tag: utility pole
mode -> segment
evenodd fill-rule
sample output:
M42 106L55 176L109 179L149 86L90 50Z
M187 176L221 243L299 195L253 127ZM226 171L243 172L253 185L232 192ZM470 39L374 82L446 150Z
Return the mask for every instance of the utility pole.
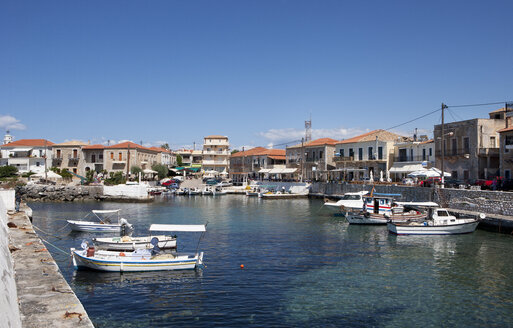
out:
M247 178L245 172L245 157L244 150L245 152L245 148L243 145L242 150L243 155L242 158L242 165L243 181L242 180L243 184L244 185L245 180L247 183Z
M127 179L129 178L130 168L130 143L128 143L127 156Z
M441 152L442 150L441 159L441 186L443 189L444 185L444 166L445 146L445 142L444 137L445 139L444 120L444 109L448 108L443 102L441 105Z
M45 145L44 162L45 181L46 184L47 182L46 183L47 177L47 142L45 138L44 146Z
M302 137L301 144L301 161L300 165L301 171L301 181L299 182L303 182L303 169L304 163L303 165L304 157L304 143L305 139L303 138Z

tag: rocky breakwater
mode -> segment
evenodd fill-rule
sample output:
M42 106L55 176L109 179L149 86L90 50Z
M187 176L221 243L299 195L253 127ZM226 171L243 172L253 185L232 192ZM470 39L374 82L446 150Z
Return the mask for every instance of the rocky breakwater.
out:
M99 200L103 199L103 186L66 186L44 185L33 184L31 185L27 185L20 188L21 197L26 201L70 201L93 200Z

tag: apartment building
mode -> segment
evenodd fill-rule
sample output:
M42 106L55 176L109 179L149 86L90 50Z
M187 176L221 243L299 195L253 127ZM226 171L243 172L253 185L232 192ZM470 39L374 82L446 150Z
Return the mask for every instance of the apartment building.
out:
M370 178L371 174L375 180L386 175L387 171L391 168L394 159L395 143L402 140L406 140L406 138L394 133L379 129L348 139L337 142L336 147L337 153L334 159L336 165L336 169L339 173L339 178L343 180L361 180L365 178Z
M202 154L202 166L204 171L215 171L219 173L228 172L229 168L229 160L230 156L229 145L228 137L224 136L216 135L212 135L210 136L204 137L204 140Z

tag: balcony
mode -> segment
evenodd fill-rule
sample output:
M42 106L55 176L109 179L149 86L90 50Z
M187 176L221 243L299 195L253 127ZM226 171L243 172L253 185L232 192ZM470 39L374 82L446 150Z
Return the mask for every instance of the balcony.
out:
M400 156L394 157L394 162L417 162L430 161L434 161L434 156L429 156L425 155L427 156Z
M202 164L205 165L227 165L229 164L227 160L215 161L217 160L203 160Z
M351 162L355 160L355 157L353 156L336 156L333 158L335 162L338 162L351 161Z
M230 154L230 152L228 151L211 151L205 150L204 152L203 150L203 155L212 155L225 156L229 156Z
M478 156L499 156L499 148L479 148Z
M444 157L463 157L468 158L470 155L470 149L466 148L468 149L463 148L463 149L457 148L455 148L451 149L445 149ZM442 156L442 153L440 149L439 149L435 151L436 158Z

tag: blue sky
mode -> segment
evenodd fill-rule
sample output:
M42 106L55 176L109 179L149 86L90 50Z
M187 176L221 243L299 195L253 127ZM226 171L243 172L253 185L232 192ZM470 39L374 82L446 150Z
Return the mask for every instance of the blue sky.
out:
M201 143L204 136L212 134L227 135L233 147L264 146L297 140L304 134L304 121L311 116L314 137L347 138L373 129L388 128L439 108L441 103L456 105L513 100L513 35L509 17L513 10L512 1L275 1L16 1L0 2L0 129L10 129L15 138L45 138L55 142L82 140L96 143L124 140L156 145L166 141L174 148ZM450 109L447 121L485 116L501 105ZM428 134L441 118L437 113L420 120L397 128L395 132L411 134L415 127Z

